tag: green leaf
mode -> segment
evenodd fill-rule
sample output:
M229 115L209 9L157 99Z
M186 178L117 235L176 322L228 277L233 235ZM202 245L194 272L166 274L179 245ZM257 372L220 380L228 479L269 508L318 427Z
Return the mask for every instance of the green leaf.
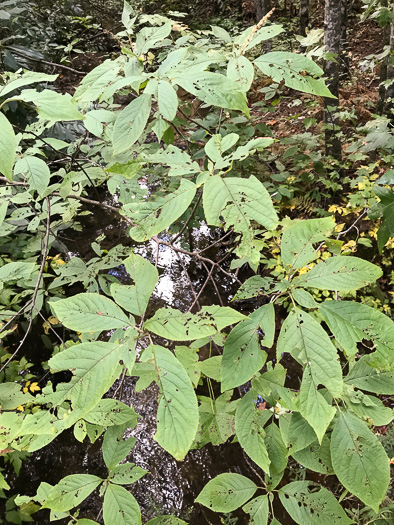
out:
M254 63L264 74L272 78L273 81L279 83L283 80L287 87L303 92L331 98L335 98L328 89L323 80L313 77L320 77L323 73L322 69L310 59L302 55L288 52L277 51L265 54L256 59Z
M330 441L328 437L324 436L321 444L317 441L312 442L309 446L296 452L292 453L293 458L307 469L326 475L330 475L334 474L331 460Z
M196 434L199 421L197 399L192 384L186 371L177 359L169 350L159 346L150 346L158 374L157 380L161 393L157 415L157 431L154 438L163 448L179 461L183 459L189 450Z
M279 362L273 370L272 365L270 361L267 366L267 371L256 376L252 381L252 388L273 406L275 406L280 397L277 387L283 387L286 379L286 370Z
M210 378L216 381L221 382L221 368L222 356L215 356L198 363L201 373Z
M277 356L279 361L282 353L289 352L295 360L299 362L302 366L310 366L311 379L316 387L321 384L325 386L335 398L341 395L342 389L342 373L336 349L327 334L321 326L311 315L296 308L294 308L287 317L282 326L278 341L277 350Z
M141 525L141 514L139 506L133 495L123 487L114 484L110 484L105 493L103 507L103 516L105 525Z
M264 364L266 356L261 352L259 340L259 330L263 332L265 337L261 344L270 348L273 344L273 340L275 332L275 318L274 305L271 303L261 307L240 323L231 331L226 340L223 351L222 368L222 391L236 387L246 382L261 369Z
M332 433L331 442L331 450L332 464L336 475L343 486L367 505L377 512L380 504L384 498L390 481L390 470L387 455L378 439L363 421L350 413L340 412Z
M185 90L209 105L215 106L227 109L239 110L249 116L249 111L245 95L240 89L237 83L233 81L226 76L216 73L206 71L200 72L195 75L191 75L187 71L172 79L174 83L180 86Z
M331 234L335 226L335 222L333 216L320 219L301 220L293 223L283 234L281 242L281 256L285 269L297 270L303 267L318 257L318 253L313 245L323 241Z
M135 285L122 285L115 283L111 285L111 295L118 304L133 314L141 316L144 315L150 297L158 281L158 270L144 258L135 254L133 254L126 258L123 262L128 273L135 283Z
M367 261L355 257L343 256L335 256L319 263L313 268L305 274L298 277L293 281L297 286L310 287L325 290L346 291L359 289L369 284L374 282L382 276L383 272L379 267Z
M282 25L274 24L273 25L265 26L261 27L257 32L255 32L252 39L249 43L244 50L245 51L249 50L257 45L263 41L273 38L284 31ZM255 25L244 30L239 36L234 39L234 43L240 46L244 44L250 35L255 29Z
M111 83L112 84L117 77L120 67L120 66L116 61L106 60L105 61L88 73L82 80L75 92L73 98L78 101L85 102L95 101L101 96L106 86Z
M73 376L69 383L61 383L57 385L56 392L44 391L45 395L35 399L43 403L52 403L59 406L67 399L71 400L73 407L80 415L87 414L100 400L120 374L121 369L119 363L121 356L119 345L100 341L88 343L84 343L70 347L52 357L48 363L53 372L72 370Z
M54 311L57 318L61 321L63 325L72 330L82 332L94 332L124 327L131 324L128 318L118 306L112 301L106 297L92 293L81 293L68 298L53 302L48 302Z
M293 297L293 298L297 303L305 308L316 308L319 306L316 302L311 294L305 290L300 288L300 289L296 288L291 292Z
M234 57L230 58L227 68L227 77L231 80L235 82L238 86L239 91L244 92L248 92L250 88L254 78L254 68L252 64L245 56L241 55Z
M276 483L279 483L281 479L288 462L288 453L279 428L275 423L271 423L266 429L265 443L270 461L270 475L273 480L277 480Z
M84 419L90 423L107 427L117 425L127 424L132 429L137 423L138 415L132 408L125 404L114 399L102 399L97 405L84 416Z
M13 130L12 126L4 114L0 110L0 172L10 181L12 181L12 171L16 154L17 140Z
M125 440L123 440L123 436L125 428L125 424L120 426L110 427L106 432L104 436L102 448L103 458L108 469L111 470L127 456L135 444L136 442L136 438L132 436Z
M265 435L264 426L268 420L273 416L272 412L265 410L259 410L254 399L256 395L254 391L250 390L241 400L237 408L235 416L235 430L240 444L249 457L264 471L269 473L270 467L270 461L264 439Z
M266 291L269 288L273 278L262 277L258 275L255 275L246 280L240 287L237 292L232 301L248 299L264 294L260 291L262 290Z
M252 497L257 489L257 486L249 479L241 475L233 473L225 473L217 476L209 482L199 494L195 501L203 505L216 512L223 512L228 513L235 510L244 504Z
M361 419L366 419L368 423L370 420L374 426L382 426L390 424L394 417L394 413L391 408L384 406L383 402L374 396L367 395L360 391L355 391L350 388L348 388L343 396L343 399L347 408L357 415Z
M252 175L249 179L245 179L234 177L223 178L218 175L208 178L204 186L203 201L204 210L208 224L216 226L220 226L220 217L221 215L226 223L226 228L233 226L236 232L245 232L249 230L250 226L250 221L254 220L268 229L274 229L278 221L277 215L268 192L263 185L257 178Z
M212 135L212 136L206 144L204 149L209 157L213 162L217 162L221 160L222 154L232 147L239 139L239 135L235 133L231 133L223 137L219 134Z
M15 410L18 406L29 403L34 401L34 397L27 393L23 393L21 385L17 383L12 382L0 383L0 408L2 411L9 410Z
M39 72L29 71L24 71L23 75L16 79L1 86L0 89L0 97L3 98L8 94L15 90L30 84L41 82L52 82L57 79L58 75L51 75Z
M144 322L144 328L164 338L175 341L184 341L202 338L212 335L229 325L245 319L245 316L241 314L229 307L209 306L211 307L203 307L200 311L195 314L191 313L185 313L169 308L162 308L157 311L153 317Z
M108 480L113 483L120 485L128 485L133 483L144 476L148 472L142 468L137 466L133 463L125 463L116 466L110 470Z
M40 196L44 192L48 185L50 180L50 170L46 163L41 159L37 157L27 155L16 162L14 172L15 175L22 174L27 178L29 184L29 188L37 191Z
M196 161L193 161L189 154L185 151L183 151L176 146L170 145L164 150L159 150L158 152L151 154L145 154L143 158L148 162L162 164L169 167L168 176L179 176L200 173L200 167Z
M331 492L322 486L317 492L309 488L312 482L306 481L297 481L288 484L278 491L281 502L294 521L300 525L315 525L317 522L320 525L346 525L354 522L347 515Z
M167 515L163 516L159 516L150 520L145 524L147 525L187 525L187 522L184 521L174 516L170 515Z
M378 205L382 216L382 222L377 234L377 239L379 252L381 253L384 247L390 238L394 236L394 191L388 188L376 186L374 186L374 190L380 201Z
M169 82L163 80L158 83L158 106L160 114L162 115L165 120L171 121L175 118L178 107L178 99L177 94L175 90Z
M54 123L58 121L65 121L82 120L84 117L78 110L76 105L69 94L61 94L51 90L45 89L43 91L39 92L35 90L24 90L17 98L26 102L33 102L37 109L38 113L41 117Z
M319 306L319 310L339 344L341 345L349 356L354 356L357 352L357 343L366 340L372 340L376 346L377 352L390 363L393 363L392 355L394 350L394 324L391 319L376 309L353 301L338 301L333 300L326 301Z
M311 366L307 365L304 371L299 398L299 409L301 414L315 431L318 438L320 444L328 427L336 412L336 409L330 405L322 394L318 389L318 382L312 375Z
M77 506L84 500L99 486L102 481L99 477L87 474L76 474L67 476L51 489L47 498L43 505L43 508L48 508L54 511L61 512L67 511Z
M15 281L19 281L23 279L28 279L36 267L36 263L16 262L12 262L6 264L0 268L0 282Z
M115 121L112 138L114 151L113 154L114 156L129 150L134 143L139 139L143 132L147 123L150 114L151 106L151 95L143 94L131 102L119 115Z
M155 200L128 204L123 207L124 214L131 217L136 226L132 227L129 232L130 236L138 242L143 242L164 230L174 223L186 210L194 198L196 191L196 185L189 181L183 178L178 189L163 197L156 198Z
M197 435L195 437L195 445L200 448L211 442L215 446L225 443L235 432L235 418L234 413L238 402L231 401L233 392L229 391L221 395L213 401L210 397L198 396L199 406L199 423Z
M357 388L378 394L394 395L394 370L379 370L369 365L368 362L369 356L364 356L357 361L351 369L348 375L344 378L344 382L352 385Z
M250 501L241 508L246 513L250 515L249 525L267 525L269 516L269 503L267 495L263 495L257 497Z
M137 56L139 55L146 54L151 48L160 47L160 45L156 45L170 34L172 27L171 22L168 22L159 27L144 27L137 35L136 43L135 47L133 51Z

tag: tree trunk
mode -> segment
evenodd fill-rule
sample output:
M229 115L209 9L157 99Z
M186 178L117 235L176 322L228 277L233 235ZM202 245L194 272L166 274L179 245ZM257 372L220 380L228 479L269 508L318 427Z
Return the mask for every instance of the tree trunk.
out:
M339 128L339 121L337 116L337 112L339 104L339 65L338 61L340 49L341 33L341 0L325 0L325 22L324 43L326 47L326 52L330 53L336 56L336 61L332 60L326 60L324 66L324 71L327 78L327 85L331 92L338 99L329 98L325 98L325 132L326 154L330 155L339 161L341 160L341 142L338 136Z
M350 60L348 52L348 39L347 34L348 22L349 0L341 0L341 30L340 53L341 78L346 79L350 78Z
M271 0L254 0L255 5L256 9L256 19L258 23L271 9Z
M299 14L300 20L300 35L301 35L305 37L306 35L306 30L309 24L309 0L300 0L300 10Z
M386 57L385 57L381 66L380 80L381 84L379 88L378 105L378 112L394 119L393 113L394 105L394 69L393 56L392 56L394 49L394 22L392 22L384 28L384 46L389 46L390 54ZM391 80L391 84L387 83Z

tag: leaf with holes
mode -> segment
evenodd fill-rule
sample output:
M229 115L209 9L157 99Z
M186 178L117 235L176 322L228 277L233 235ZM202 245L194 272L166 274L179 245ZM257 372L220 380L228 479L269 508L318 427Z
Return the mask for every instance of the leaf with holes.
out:
M48 508L57 512L65 512L75 507L88 497L103 480L99 477L87 474L76 474L67 476L51 489L48 496L43 504L43 508Z
M263 495L255 498L242 507L242 510L246 513L250 515L249 525L267 525L269 516L269 503L267 495Z
M253 481L241 475L233 473L225 473L217 476L208 482L198 496L195 501L216 512L223 512L227 513L232 512L244 504L252 497L258 488Z
M388 458L381 444L378 439L363 421L352 414L340 411L331 436L331 450L332 464L336 475L345 488L377 512L380 504L384 498L390 481L390 470Z
M141 514L139 506L133 495L123 487L113 484L109 484L104 496L103 511L104 525L141 525Z
M354 364L349 373L344 379L344 382L352 385L357 388L378 394L394 395L394 370L381 370L371 367L368 362L369 355L362 357Z

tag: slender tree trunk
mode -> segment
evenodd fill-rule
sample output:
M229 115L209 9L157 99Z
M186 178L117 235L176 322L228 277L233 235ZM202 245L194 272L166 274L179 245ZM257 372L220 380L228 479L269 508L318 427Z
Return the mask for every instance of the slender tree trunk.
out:
M381 84L379 88L378 105L377 109L379 113L387 115L389 117L394 118L393 114L394 104L394 68L393 57L392 55L394 51L394 22L392 22L384 28L384 46L389 46L390 53L382 62L381 67L380 80ZM392 84L388 84L391 79ZM387 2L383 3L387 6Z
M325 26L324 41L326 48L326 52L330 53L336 56L336 61L332 60L325 60L324 69L328 87L333 95L338 99L329 98L325 98L325 122L326 128L325 132L326 154L332 156L340 162L342 156L341 147L341 142L338 136L339 128L339 121L337 116L337 112L339 104L339 63L338 61L340 49L341 31L341 0L325 0Z
M341 75L341 79L350 78L350 58L348 52L348 41L347 32L348 26L349 4L349 0L341 0L341 28L340 51L340 57Z
M300 0L300 9L299 13L300 21L300 35L305 36L306 36L306 29L308 28L309 22L309 0Z
M258 23L271 9L271 0L254 0L255 5L256 9L256 19Z

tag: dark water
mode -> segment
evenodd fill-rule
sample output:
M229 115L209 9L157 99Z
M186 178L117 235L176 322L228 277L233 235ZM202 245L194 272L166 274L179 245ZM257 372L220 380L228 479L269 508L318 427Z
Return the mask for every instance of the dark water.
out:
M261 486L259 478L263 473L247 459L238 444L227 443L216 447L209 445L199 450L190 451L183 462L177 462L152 439L156 429L155 415L157 410L157 388L154 384L136 395L134 388L136 378L126 376L121 391L121 401L133 407L141 417L136 428L125 432L138 438L136 444L126 459L147 470L148 474L128 488L140 505L144 522L160 514L174 514L192 524L223 524L218 515L198 504L194 505L194 500L208 481L222 472L235 472L249 477ZM117 218L93 209L93 215L84 218L82 231L72 234L67 230L68 240L64 241L71 253L88 261L94 254L89 244L103 233L107 236L102 246L108 249L118 243L128 246L154 264L156 260L160 276L158 284L152 296L147 316L152 315L156 309L166 305L186 312L194 300L186 268L197 294L205 280L207 271L187 256L181 255L181 260L169 247L161 246L158 255L156 244L151 242L133 247L130 239ZM14 493L33 495L42 480L54 485L66 475L78 473L91 473L105 478L107 472L101 454L101 437L92 445L88 439L82 444L75 439L71 429L64 432L47 447L33 454L24 462L18 479L9 469L8 478ZM102 501L97 490L81 505L81 516L102 522L101 511ZM216 279L219 292L225 305L229 303L238 285L224 275ZM204 226L199 230L193 230L194 249L200 249L214 242L216 233ZM28 349L28 358L39 365L43 358L48 359L50 354L43 356L41 341L32 339ZM214 288L210 283L201 296L200 301L202 305L220 304ZM247 517L241 510L232 514L225 523L232 524L248 523ZM107 272L127 284L129 277L122 265ZM37 524L49 524L49 511L45 510L33 515ZM223 257L226 248L216 246L208 253L209 257ZM58 520L59 525L67 524L69 520ZM199 394L209 395L203 387ZM248 304L239 306L247 312ZM117 384L111 389L116 390Z

